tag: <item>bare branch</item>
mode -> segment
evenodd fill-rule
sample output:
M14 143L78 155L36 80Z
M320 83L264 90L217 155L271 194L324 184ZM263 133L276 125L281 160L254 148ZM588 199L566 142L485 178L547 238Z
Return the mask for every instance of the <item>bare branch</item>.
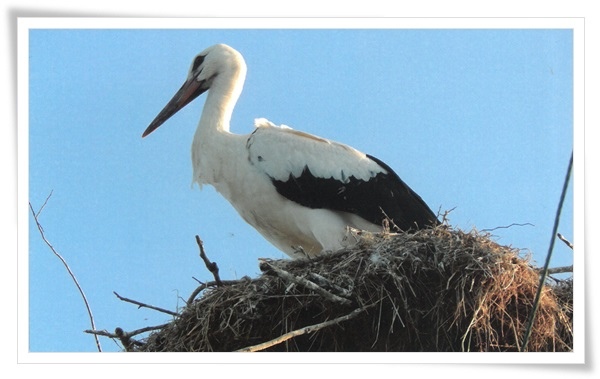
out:
M53 193L53 190L51 190L49 195L47 197L42 205L38 211L35 215L35 216L33 217L38 218L40 214L48 202Z
M326 278L316 273L309 273L308 276L310 280L322 288L330 291L336 295L346 298L351 298L352 294L351 290L344 288L333 283Z
M130 352L133 351L133 345L137 343L141 345L142 344L137 341L132 339L131 336L123 331L122 328L116 327L115 332L116 336L118 337L126 351Z
M448 215L457 208L455 207L454 207L449 210L444 211L442 215L441 211L441 207L439 207L437 214L439 219L440 214L442 217L442 223L445 224L449 223L449 220Z
M565 266L561 267L551 268L548 269L548 275L561 273L573 272L573 265L569 266Z
M569 247L573 250L573 244L564 237L561 233L557 233L557 237L562 241Z
M47 197L43 205L37 213L34 210L30 201L29 206L33 217L42 239L45 243L50 249L53 253L62 263L68 272L70 276L75 284L83 300L91 323L92 329L95 329L95 324L93 315L88 301L83 290L74 274L67 263L65 259L61 256L47 239L45 236L44 230L38 220L38 216L44 207L47 203L52 193ZM94 336L97 348L100 353L102 350L99 339L95 336Z
M548 251L544 265L540 276L540 280L533 303L533 308L529 318L520 351L527 351L527 347L540 301L542 292L546 278L548 274L549 268L554 246L555 238L559 224L560 218L570 179L573 163L573 153L572 151L570 158L566 175L565 176L561 193L555 217Z
M186 304L191 304L195 299L198 294L202 291L210 286L210 283L214 283L216 286L216 282L209 282L205 283L202 283L192 292L187 301Z
M84 333L107 337L112 338L118 338L116 335L105 330L91 330L87 329L89 330L84 330Z
M261 270L265 271L267 270L271 270L278 276L282 279L286 281L298 284L315 292L319 294L325 298L333 302L339 303L343 305L350 305L353 303L347 299L333 294L319 286L313 282L306 279L291 274L286 271L281 269L270 263L265 260L262 260L261 265Z
M133 351L133 345L142 346L145 344L141 342L130 338L139 334L151 331L156 330L162 329L169 324L162 324L160 325L147 327L135 330L131 332L126 332L121 328L117 327L114 333L111 333L105 330L86 330L83 332L97 336L101 336L108 337L114 339L119 339L126 351Z
M494 228L484 229L480 230L483 232L490 232L499 229L507 229L514 226L534 226L533 224L529 223L514 223L504 226L499 226Z
M150 326L138 329L132 331L127 333L129 336L133 336L150 331L163 329L165 327L171 324L167 323L164 323L166 324L162 324L154 326Z
M162 329L170 324L166 323L160 325L144 327L144 328L137 329L131 332L123 332L131 337L136 335L150 331ZM119 328L116 328L115 333L111 333L105 330L84 330L85 333L97 335L112 338L120 338L116 333L117 329L123 329Z
M371 305L366 307L358 308L343 316L327 321L309 326L289 332L276 338L266 342L237 350L239 352L254 352L263 350L286 341L297 336L309 333L312 333L329 326L337 324L354 318L373 305Z
M219 270L217 265L215 262L211 262L208 258L204 250L203 243L199 236L197 234L196 236L196 241L199 247L200 252L200 256L204 262L207 268L213 275L217 284L217 286L221 286L223 284L219 276Z
M212 287L219 286L219 282L223 286L236 284L241 282L251 280L246 276L239 280L221 280L220 282L212 281L204 283L195 278L193 278L201 284L192 292L187 301L186 304L189 304L193 302L200 292L207 288Z
M172 311L161 308L143 303L140 302L135 300L130 299L120 296L117 292L113 291L115 295L119 300L131 303L137 305L141 308L147 308L159 311L176 317L177 313Z

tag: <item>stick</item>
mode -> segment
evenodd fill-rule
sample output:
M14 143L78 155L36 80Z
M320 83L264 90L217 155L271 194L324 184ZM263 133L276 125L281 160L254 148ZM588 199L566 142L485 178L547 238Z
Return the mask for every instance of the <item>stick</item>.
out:
M37 218L45 207L53 193L53 191L52 189L50 193L47 197L42 205L38 211L38 212L33 216Z
M276 338L266 342L237 350L237 352L254 352L263 350L286 341L297 336L309 333L315 332L326 327L346 321L354 318L371 306L371 305L366 307L358 308L348 314L335 319L312 325L289 332Z
M116 336L118 337L126 351L130 352L133 351L133 346L137 341L133 340L129 334L124 332L121 328L117 327L115 331Z
M135 304L139 306L141 308L143 307L159 311L176 317L177 313L172 311L157 307L143 303L130 299L120 296L117 292L113 291L114 295L119 298L119 300Z
M210 287L218 286L218 283L216 281L212 281L204 283L199 281L196 279L200 284L192 293L189 297L186 303L188 305L192 303L201 291ZM220 284L224 286L231 285L251 280L249 277L245 276L238 280L220 280Z
M308 276L313 282L323 288L329 290L335 294L343 297L347 298L351 297L351 291L335 284L326 278L318 274L314 273L309 273Z
M42 239L45 243L50 249L53 253L62 263L65 267L75 284L84 302L91 323L92 329L95 329L95 324L93 315L88 301L83 290L71 269L64 258L58 253L45 236L44 230L38 220L38 216L47 203L49 199L52 194L52 191L38 212L34 212L31 202L29 202L29 206L35 222L38 229L40 233ZM100 343L100 342L97 336L94 336L97 348L99 352L103 352Z
M561 233L557 233L557 237L565 243L566 245L572 249L573 249L573 244L564 237Z
M549 268L548 270L548 274L556 274L560 273L573 272L573 265L569 266L566 266L553 268Z
M207 268L213 275L217 284L217 286L222 286L223 284L219 276L219 271L218 267L216 263L210 261L205 253L202 241L198 235L195 236L200 252L200 256L204 262Z
M146 332L161 329L169 325L168 323L164 324L137 329L131 332L123 332L129 336L134 336ZM84 330L85 333L97 335L112 338L118 338L117 330L123 330L120 328L116 328L115 333L111 333L105 330ZM139 344L143 344L140 341Z
M330 301L339 303L343 305L350 305L353 303L347 299L333 294L327 291L321 287L310 281L304 278L298 277L287 272L269 263L270 262L263 261L263 264L268 266L268 268L275 272L276 275L285 280L289 282L295 283L307 288L316 292Z
M511 223L510 225L494 227L495 228L481 229L481 232L489 232L494 231L498 229L506 229L510 228L514 226L534 226L533 224L529 223Z
M117 327L115 330L115 333L111 333L105 330L86 330L83 332L90 334L112 338L118 338L121 342L126 351L132 351L133 345L142 346L144 345L144 343L133 339L130 337L146 332L161 329L165 327L170 324L161 324L163 325L152 326L139 329L135 330L131 332L124 332L122 328Z
M567 173L566 173L560 198L556 213L549 247L539 284L534 300L532 311L530 315L520 351L527 351L527 346L541 297L542 292L546 279L553 250L555 238L554 237L557 233L561 213L569 182L573 164L573 153L572 151L569 163Z

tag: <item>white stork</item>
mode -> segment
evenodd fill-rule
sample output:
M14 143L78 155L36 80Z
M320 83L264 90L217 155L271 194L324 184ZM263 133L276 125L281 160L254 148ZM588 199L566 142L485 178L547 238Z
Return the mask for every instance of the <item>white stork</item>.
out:
M348 237L348 227L375 232L381 231L384 219L388 218L399 228L406 231L427 227L438 223L436 216L421 198L404 183L392 169L380 160L346 145L292 129L286 126L277 126L265 119L256 119L253 133L243 135L230 133L230 120L235 105L241 93L246 73L246 65L240 53L227 45L217 44L199 53L193 60L185 83L145 130L142 137L147 136L179 110L203 93L209 91L191 147L193 170L193 180L200 185L210 184L231 203L245 221L251 225L276 247L292 257L314 256L324 251L333 251L354 243Z

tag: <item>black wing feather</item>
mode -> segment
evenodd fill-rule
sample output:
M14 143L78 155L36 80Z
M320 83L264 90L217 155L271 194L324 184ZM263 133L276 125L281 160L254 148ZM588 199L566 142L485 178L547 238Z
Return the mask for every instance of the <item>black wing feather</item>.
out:
M306 166L299 177L290 176L286 181L271 179L279 194L301 205L312 208L321 208L347 212L355 214L376 225L381 225L386 217L390 218L394 224L402 230L419 229L438 224L437 218L421 197L405 184L391 168L380 160L367 154L367 157L375 162L387 172L380 172L370 179L366 181L350 176L346 182L339 181L333 178L324 178L316 177L311 173L310 168Z

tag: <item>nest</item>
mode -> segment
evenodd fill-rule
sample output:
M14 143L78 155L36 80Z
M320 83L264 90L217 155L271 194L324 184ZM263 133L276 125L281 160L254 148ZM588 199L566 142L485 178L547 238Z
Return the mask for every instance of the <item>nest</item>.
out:
M486 234L453 230L444 225L414 233L355 233L358 243L355 247L309 259L260 261L261 276L202 287L173 319L138 343L129 347L129 351L303 351L390 352L521 351L540 278L539 270L531 265L528 257L521 257L518 250L497 244ZM526 351L572 351L572 281L561 281L543 288Z

